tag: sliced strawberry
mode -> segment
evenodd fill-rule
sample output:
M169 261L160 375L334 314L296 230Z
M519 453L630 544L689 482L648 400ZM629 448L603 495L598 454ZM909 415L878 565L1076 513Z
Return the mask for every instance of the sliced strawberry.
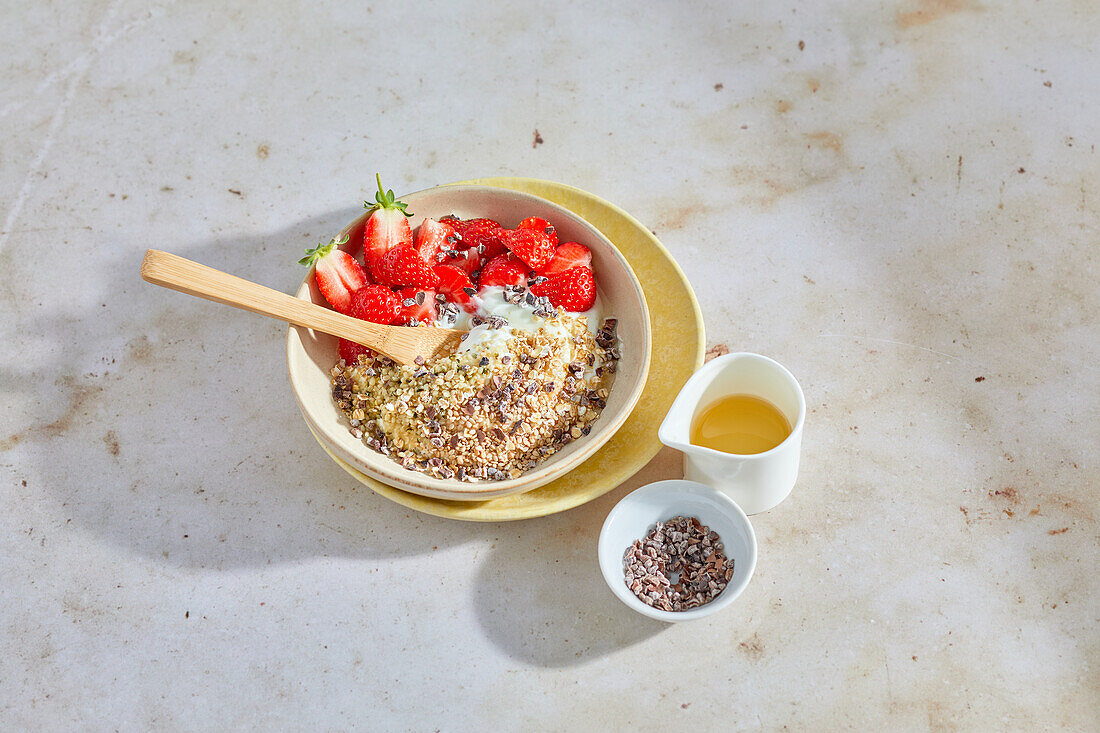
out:
M393 322L394 325L408 325L415 320L424 323L433 323L436 316L436 304L435 297L436 291L431 289L422 289L415 287L406 287L397 294L401 300L401 309Z
M339 312L347 313L352 293L368 284L369 280L362 267L353 256L337 248L348 241L347 235L338 239L333 239L326 245L320 244L314 248L306 250L306 256L299 260L300 264L314 267L314 274L319 289L329 303Z
M465 246L477 246L479 238L500 229L500 225L491 219L481 218L462 220L452 216L441 218L441 221L451 226Z
M520 222L516 229L528 229L545 233L550 238L552 245L557 246L558 242L558 237L555 229L547 220L537 217L529 217Z
M585 246L575 242L566 242L559 245L555 251L554 257L537 273L541 275L550 276L564 272L575 267L590 267L592 259L591 251Z
M401 308L401 302L395 294L384 286L372 284L356 290L350 297L348 315L375 323L390 324ZM339 342L339 356L350 364L355 363L360 354L373 355L372 351L366 347L346 339L341 338Z
M461 248L476 248L483 260L489 260L503 254L506 250L499 236L503 229L495 221L488 219L474 219L463 221L447 220L454 228L460 240Z
M390 289L382 285L372 284L359 289L352 294L348 315L357 318L375 323L386 324L391 323L401 307L401 300Z
M364 230L364 256L367 268L376 280L380 280L376 270L377 264L385 253L394 247L404 245L411 246L413 242L411 228L407 219L412 215L405 210L406 204L396 201L392 190L384 191L380 179L380 175L376 174L378 191L375 195L376 203L372 204L364 203L364 207L373 212L367 221Z
M367 347L344 338L339 338L339 357L344 360L347 364L354 364L358 362L359 355L364 354L368 356L373 356L373 351Z
M446 296L448 300L461 306L470 313L476 311L477 307L473 299L474 287L470 279L464 271L454 266L445 264L437 266L432 270L439 276L438 291Z
M504 245L517 257L534 269L540 268L547 264L554 256L555 250L549 235L542 231L527 229L517 229L515 230L504 230L499 236Z
M508 230L498 229L495 231L487 234L480 238L479 244L475 249L486 263L508 252L508 250L501 239L501 235Z
M592 270L587 267L577 267L552 276L546 282L530 286L530 291L537 296L546 296L552 305L563 307L566 311L577 312L587 311L594 305L597 293L596 284Z
M422 259L416 249L409 245L399 245L387 251L377 263L378 280L385 284L397 287L415 286L421 288L434 288L438 281L438 276L433 273L428 263Z
M527 281L528 268L518 260L509 259L507 255L500 255L486 264L481 273L479 284L481 288L492 286L525 285Z
M448 223L434 220L429 218L424 220L417 229L415 239L415 247L425 262L432 266L440 263L444 256L443 252L456 249L458 238L452 226Z
M459 252L457 257L447 257L443 260L442 264L455 267L464 271L467 276L472 280L475 274L479 272L483 261L475 249L468 249Z

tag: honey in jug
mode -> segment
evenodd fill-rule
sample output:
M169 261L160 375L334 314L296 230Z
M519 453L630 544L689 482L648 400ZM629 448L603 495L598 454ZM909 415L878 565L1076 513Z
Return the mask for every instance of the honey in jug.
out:
M750 455L768 451L782 443L792 433L792 426L782 412L767 400L749 394L733 394L722 397L697 412L693 419L690 432L690 442L695 445L733 454Z

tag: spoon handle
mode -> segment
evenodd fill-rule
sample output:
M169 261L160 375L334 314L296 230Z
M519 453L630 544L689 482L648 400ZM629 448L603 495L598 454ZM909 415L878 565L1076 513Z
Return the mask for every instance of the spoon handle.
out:
M329 334L346 338L387 354L388 327L353 318L303 300L163 251L148 249L145 254L141 267L141 278L151 283L192 295Z

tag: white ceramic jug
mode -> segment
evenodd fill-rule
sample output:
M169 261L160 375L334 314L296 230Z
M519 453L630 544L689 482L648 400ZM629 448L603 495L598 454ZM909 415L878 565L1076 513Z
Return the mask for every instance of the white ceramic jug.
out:
M683 452L685 459L685 478L709 485L727 494L748 514L763 512L776 506L790 494L797 477L805 412L805 399L800 385L787 369L772 359L753 353L733 353L716 358L702 366L684 385L659 429L659 438L663 444ZM690 444L690 431L695 415L723 396L733 394L749 394L768 400L783 413L793 427L791 434L777 447L759 454L737 455Z

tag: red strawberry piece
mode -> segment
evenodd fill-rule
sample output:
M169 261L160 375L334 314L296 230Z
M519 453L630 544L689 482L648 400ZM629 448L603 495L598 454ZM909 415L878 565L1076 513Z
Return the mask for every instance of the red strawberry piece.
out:
M474 275L481 269L482 259L474 249L462 250L456 257L448 257L444 259L442 264L455 267L464 271L469 278L473 279Z
M480 245L475 250L479 254L483 260L487 262L500 256L508 252L500 236L507 230L499 229L497 231L483 238Z
M382 285L372 284L359 289L352 294L348 315L357 318L375 323L386 324L391 323L401 307L401 299L388 288Z
M438 282L438 277L431 269L428 263L422 259L416 249L409 245L401 245L388 250L377 263L378 278L381 283L397 287L415 286L423 289L434 288Z
M375 323L390 324L400 309L402 303L395 294L384 286L372 284L356 290L350 297L348 315ZM339 344L340 357L350 364L355 363L360 354L372 355L372 351L366 347L341 337Z
M438 265L433 270L439 277L438 291L444 294L448 300L461 306L470 313L476 311L476 305L473 300L475 290L470 279L462 269L451 265Z
M528 229L542 232L549 236L553 245L557 247L558 241L558 237L555 229L547 220L537 217L528 217L519 223L516 229Z
M413 244L412 232L408 219L411 215L405 210L406 204L396 200L392 190L384 191L380 179L380 175L376 174L378 191L375 195L376 203L372 204L364 203L364 207L373 212L367 221L364 230L364 257L368 269L376 280L380 280L376 269L377 264L385 253L394 247Z
M465 248L476 248L483 260L489 260L503 254L506 250L499 236L504 230L494 221L489 219L474 219L456 223L451 222L460 238L461 245Z
M597 293L596 284L592 270L587 267L577 267L552 276L546 282L530 286L530 291L537 296L546 296L552 305L563 307L566 311L577 312L587 311L594 305Z
M503 244L517 257L534 269L538 269L546 265L553 257L555 253L555 248L549 235L542 231L529 229L518 229L514 230L504 230L499 236Z
M507 255L500 255L486 264L481 273L479 284L481 288L492 286L526 285L528 268L518 260L509 259Z
M347 364L357 364L359 355L364 354L371 357L373 354L372 350L362 345L344 338L339 338L339 357L344 360Z
M500 229L500 225L491 219L479 218L463 220L451 216L440 219L451 226L466 246L476 246L478 238Z
M320 244L316 247L306 251L306 256L299 260L300 264L314 267L315 280L322 294L335 310L347 314L352 293L368 284L369 280L362 267L353 256L337 248L349 240L346 235L338 240L334 239L324 245Z
M436 304L435 297L436 291L431 289L422 289L415 287L408 287L401 290L397 295L401 300L401 309L393 322L394 325L414 325L414 322L430 323L434 322L436 315Z
M541 275L550 276L564 272L575 267L590 267L592 259L591 251L585 246L575 242L567 242L558 245L554 256L547 265L537 272Z
M432 219L426 219L418 227L415 238L415 247L425 262L432 266L440 263L443 259L445 251L453 251L457 248L458 238L450 224Z

